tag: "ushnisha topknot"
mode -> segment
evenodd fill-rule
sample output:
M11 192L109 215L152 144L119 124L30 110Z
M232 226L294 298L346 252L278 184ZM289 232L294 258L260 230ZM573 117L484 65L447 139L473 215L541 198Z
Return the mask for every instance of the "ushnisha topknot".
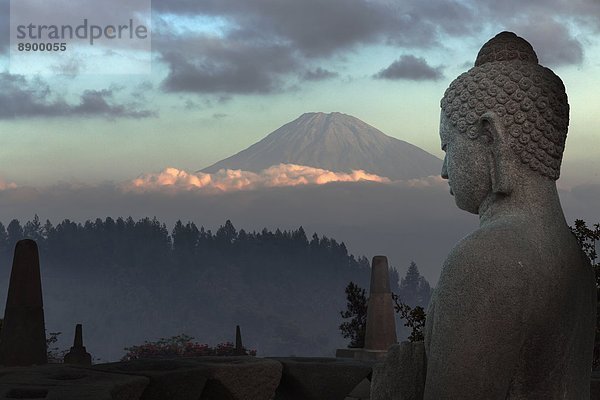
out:
M569 122L569 106L564 86L560 78L549 69L538 64L537 56L531 45L524 39L511 32L502 32L486 43L479 52L474 67L462 74L452 82L441 100L441 108L452 125L462 134L474 139L480 135L480 117L487 112L494 112L499 119L508 135L508 141L511 148L524 164L542 175L554 180L559 178L562 158Z
M524 39L511 32L504 31L498 34L483 45L478 54L475 63L475 67L480 66L486 63L498 61L507 61L518 60L535 64L538 64L538 58L532 46Z

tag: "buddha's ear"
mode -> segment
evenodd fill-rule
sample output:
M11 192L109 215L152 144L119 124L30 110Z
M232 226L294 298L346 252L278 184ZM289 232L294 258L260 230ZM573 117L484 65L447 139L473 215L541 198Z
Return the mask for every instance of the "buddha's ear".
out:
M480 117L480 133L487 142L490 150L491 157L489 157L492 186L493 193L509 195L512 191L512 186L510 177L511 171L510 145L502 122L498 115L492 112L487 112Z

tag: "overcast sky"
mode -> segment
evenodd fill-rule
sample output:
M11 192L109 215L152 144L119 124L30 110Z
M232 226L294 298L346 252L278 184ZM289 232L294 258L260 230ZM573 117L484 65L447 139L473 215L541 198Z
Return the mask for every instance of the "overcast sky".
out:
M563 186L600 182L599 112L600 94L600 2L596 0L562 1L484 1L299 0L153 0L152 5L152 74L85 74L91 65L84 58L65 59L62 75L36 76L9 73L9 1L0 0L0 130L3 139L0 148L0 176L7 182L36 186L62 182L94 183L132 179L143 173L158 172L169 166L192 172L243 149L306 111L338 111L355 116L388 134L407 141L441 157L438 135L439 101L446 87L460 73L470 68L481 45L502 30L511 30L532 42L542 64L551 67L565 81L571 106L571 122L565 157ZM106 57L105 64L118 73L119 64Z
M171 224L177 217L215 228L230 217L238 228L294 228L301 225L350 243L350 251L370 257L378 253L388 254L403 273L410 259L416 259L428 279L436 283L442 261L454 241L476 226L476 218L456 209L443 181L432 177L412 182L390 183L373 176L359 202L350 202L351 183L334 184L321 191L313 188L283 188L301 180L320 183L327 171L286 166L255 174L233 173L209 176L192 173L249 146L307 111L340 112L355 116L386 133L442 157L438 137L439 101L450 82L473 65L477 53L485 42L503 30L513 31L533 44L541 64L550 67L564 80L571 107L571 121L559 186L569 224L575 217L598 223L597 205L600 201L600 0L475 1L417 0L153 0L151 73L121 74L127 67L117 56L123 49L117 48L98 59L66 56L56 68L63 73L41 75L10 73L9 0L0 0L0 221L7 223L13 218L31 218L34 213L57 222L63 218L80 220L111 215L156 215ZM83 13L81 3L68 2L45 11L47 16ZM96 1L92 14L111 18L117 0ZM326 180L349 182L363 178L361 174L328 174ZM243 189L222 198L213 193L224 188ZM88 73L99 65L111 73ZM432 240L431 232L438 232L440 237Z

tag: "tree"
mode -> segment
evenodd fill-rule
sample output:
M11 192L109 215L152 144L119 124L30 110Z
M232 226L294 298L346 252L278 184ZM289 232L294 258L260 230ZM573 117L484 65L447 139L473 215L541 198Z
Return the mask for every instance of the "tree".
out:
M43 231L41 223L37 214L35 214L34 219L25 223L23 230L23 236L30 239L34 240L39 243L43 238Z
M58 341L58 337L62 332L50 332L48 338L47 336L46 341L47 357L48 363L54 364L58 364L63 363L64 357L70 351L65 349L61 350L57 347L49 347L54 344Z
M351 281L346 288L345 291L347 299L347 309L340 312L342 318L351 320L342 323L339 327L344 338L350 338L351 341L348 347L353 348L360 348L364 347L367 315L367 302L366 291Z
M6 253L6 254L10 253L10 250L8 246L8 235L6 231L5 227L0 221L0 254L2 254Z
M23 229L20 223L17 219L13 219L9 224L7 228L7 239L9 250L10 251L14 248L16 244L19 240L23 239Z
M421 275L415 262L412 260L405 277L401 279L400 288L398 295L403 301L406 304L412 306L419 306L426 309L430 299L432 290L427 280Z
M579 243L583 251L589 259L593 267L598 267L599 265L597 262L596 242L600 241L600 223L595 224L592 229L588 228L586 222L579 219L575 221L574 227L569 227L571 231L575 236Z
M400 314L401 318L406 321L404 325L411 328L411 333L408 338L410 342L423 341L424 339L423 329L426 321L426 314L422 306L416 306L413 308L406 304L401 302L399 296L393 293L392 294L392 298L395 304L394 307L396 312Z
M233 225L230 220L227 220L224 226L220 226L215 235L218 243L229 245L235 241L237 237L237 233L236 229Z
M58 341L58 337L62 332L50 332L46 338L46 343L47 357L48 363L54 364L63 362L64 356L69 350L61 350L57 347L49 347ZM0 332L3 324L3 319L0 319Z
M303 247L306 247L308 243L307 237L305 232L302 226L300 226L299 229L292 232L292 238L294 242L295 243Z
M38 244L44 271L50 271L58 278L67 277L90 283L89 290L70 291L69 297L74 304L80 304L102 326L118 327L121 331L137 329L148 331L154 329L154 319L164 321L183 320L187 329L199 329L203 326L219 327L225 321L238 320L258 332L266 325L267 334L273 334L273 351L314 352L325 348L326 337L338 334L327 329L323 319L313 318L317 308L322 315L339 319L340 311L345 309L345 295L334 302L330 297L331 290L339 290L340 295L350 280L368 289L369 263L365 257L354 258L343 245L330 238L321 242L319 235L308 234L304 229L254 232L243 231L230 222L225 222L217 237L217 233L185 221L178 223L172 232L156 219L144 218L135 221L131 218L114 216L78 222L41 220L43 241ZM13 221L10 229L13 240L20 238L19 226L37 233L38 222ZM305 326L311 335L298 331L296 322ZM255 318L245 312L255 308L261 316ZM240 307L240 298L248 301ZM0 225L0 242L4 241ZM91 296L99 300L90 303ZM229 346L223 345L221 350L226 351ZM100 338L108 346L108 340Z
M592 228L588 228L585 221L579 219L575 220L574 227L569 227L571 231L575 236L583 251L590 261L595 274L597 293L597 300L599 306L600 304L600 263L597 262L597 257L596 246L598 241L600 241L600 223L596 223ZM596 332L594 347L593 366L594 370L600 367L600 315L597 311Z

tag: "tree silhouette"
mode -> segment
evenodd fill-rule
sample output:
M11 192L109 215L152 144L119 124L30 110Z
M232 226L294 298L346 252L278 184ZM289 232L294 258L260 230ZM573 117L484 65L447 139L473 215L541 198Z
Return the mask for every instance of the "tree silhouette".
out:
M416 306L413 308L401 301L398 295L392 293L392 298L395 304L394 307L396 312L400 314L401 318L406 321L404 325L411 328L411 333L408 338L410 342L423 341L424 339L423 329L426 321L426 314L422 306Z
M32 239L38 242L42 239L43 235L43 230L38 215L36 214L33 220L29 221L24 225L23 230L23 236L27 238Z
M55 282L79 282L82 289L59 292L62 299L66 299L94 317L98 326L110 326L131 337L137 329L158 338L165 326L183 323L186 329L205 329L210 325L209 335L232 320L243 322L248 329L260 332L276 354L292 351L300 354L326 350L326 342L337 334L326 327L326 321L334 320L346 303L338 294L350 280L364 286L368 283L369 265L366 258L350 256L344 244L333 239L307 233L300 227L294 230L237 231L230 220L214 232L192 222L180 221L169 229L155 218L95 218L81 223L66 219L54 224L49 220L43 223L35 216L29 221L11 221L9 230L0 224L0 256L5 260L10 260L16 243L25 233L36 236L43 266ZM315 342L316 335L328 339ZM304 330L298 330L298 324L305 326ZM323 318L314 318L317 313Z
M16 244L19 240L23 239L23 229L20 223L17 219L13 219L7 227L7 239L8 247L9 251L14 248Z
M421 275L415 262L412 260L405 277L401 279L400 283L398 296L402 299L404 303L413 307L418 306L426 308L430 299L432 290L427 280Z
M366 291L351 281L348 285L345 290L347 301L347 309L340 312L342 318L351 320L342 323L339 327L344 338L350 338L352 342L347 346L350 348L364 348L367 314L367 302Z
M583 251L590 261L595 273L597 293L597 311L600 309L600 263L597 262L597 257L596 246L598 241L600 241L600 223L596 223L592 228L589 228L584 220L576 219L573 227L569 227L571 231L577 239ZM600 314L597 312L596 331L594 347L593 368L600 368Z

